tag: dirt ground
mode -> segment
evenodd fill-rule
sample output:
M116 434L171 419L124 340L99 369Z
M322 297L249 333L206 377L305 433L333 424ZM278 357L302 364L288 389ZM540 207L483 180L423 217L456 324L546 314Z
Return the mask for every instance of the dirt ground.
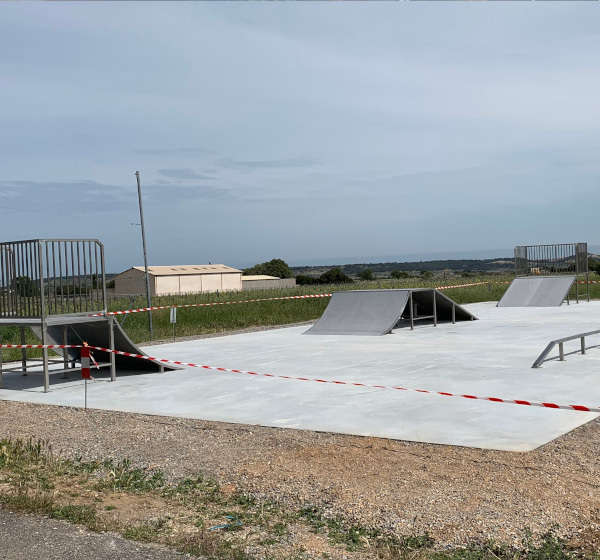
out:
M460 545L470 540L494 540L508 544L517 544L528 527L536 534L553 529L577 544L600 545L600 480L597 456L600 442L600 422L593 421L530 453L513 453L312 432L103 411L88 410L0 401L0 437L33 438L50 441L55 452L86 459L129 458L137 464L161 469L173 479L202 473L215 477L223 486L296 507L311 504L355 523L403 535L430 534L440 545Z

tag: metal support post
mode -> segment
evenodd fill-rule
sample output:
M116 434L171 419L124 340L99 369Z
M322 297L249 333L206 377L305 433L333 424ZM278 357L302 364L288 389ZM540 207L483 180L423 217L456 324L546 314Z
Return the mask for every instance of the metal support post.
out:
M67 347L68 341L68 327L64 325L63 330L63 345ZM63 350L63 364L65 371L68 367L68 353L66 348L64 349Z
M63 350L63 367L64 371L62 377L64 379L68 378L68 350L65 348ZM67 337L68 330L68 326L63 326L63 338L62 343L65 347L68 344L68 335Z
M565 343L561 342L559 344L559 359L560 361L564 361L564 344Z
M27 375L27 351L24 347L21 350L21 363L22 375ZM20 341L21 345L25 345L26 343L25 328L20 326Z
M434 325L436 328L438 323L437 318L437 310L436 297L437 293L435 289L433 291L433 311L434 321Z
M114 316L110 315L108 319L109 325L109 347L111 350L115 350L114 339ZM110 360L111 382L116 381L116 355L111 352L110 356Z
M47 393L49 390L49 379L48 356L48 350L45 346L42 350L43 371L44 381L44 393ZM46 323L45 319L42 319L41 328L41 337L42 345L46 346L47 342L47 334Z
M454 303L452 305L452 324L455 324L456 320L455 316L456 314L456 307Z
M581 353L584 354L586 353L585 337L582 336L580 339L581 349Z
M589 275L589 271L586 271L586 276L585 274L586 282L586 290L588 304L590 301L590 286Z
M143 209L140 176L140 171L135 172L137 183L138 196L140 219L140 223L142 236L143 250L145 274L147 305L148 308L152 307L149 276L147 257L146 239L145 232ZM153 335L152 312L148 310L148 315L150 339L152 339Z
M413 295L412 290L409 294L409 298L410 316L410 327L412 331L414 328L414 318L413 299Z
M41 329L42 345L47 345L47 328L46 319L47 313L45 292L43 260L42 247L41 242L37 241L38 257L38 268L40 300ZM42 350L44 384L44 393L49 392L49 380L48 357L48 350L45 346Z

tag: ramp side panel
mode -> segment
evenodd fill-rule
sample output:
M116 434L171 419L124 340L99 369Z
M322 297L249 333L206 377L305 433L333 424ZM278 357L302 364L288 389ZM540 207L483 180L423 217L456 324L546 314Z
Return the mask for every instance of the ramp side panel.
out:
M547 307L560 306L566 297L572 285L575 280L575 276L561 276L557 277L535 277L515 278L501 299L498 303L498 307Z
M376 290L335 292L321 318L303 334L324 335L359 335L376 336L389 333L401 317L409 298L409 290Z
M48 338L50 344L63 344L63 328L67 326L67 344L80 345L84 340L91 346L97 346L106 348L110 347L109 328L107 319L102 321L94 320L88 322L64 323L60 325L51 325L47 327ZM115 355L116 368L124 370L149 371L160 371L160 366L156 362L124 356ZM114 341L115 349L129 353L145 355L143 351L132 342L116 320L114 322ZM98 351L94 351L95 358L100 361L106 361L110 360L110 354ZM68 349L68 357L76 360L79 356L79 349ZM40 337L40 327L31 327L35 334ZM174 368L165 364L164 369L169 370Z
M438 320L449 320L452 316L452 308L454 305L455 313L455 321L464 321L477 320L477 317L459 304L455 302L449 297L439 290L436 290L438 314Z

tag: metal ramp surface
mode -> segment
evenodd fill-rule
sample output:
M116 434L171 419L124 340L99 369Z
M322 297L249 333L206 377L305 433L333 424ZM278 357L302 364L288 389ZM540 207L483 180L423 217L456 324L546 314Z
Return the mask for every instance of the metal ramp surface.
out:
M575 276L546 276L544 277L520 277L513 280L503 296L497 304L498 307L547 307L560 306L567 296L576 278Z
M405 326L413 326L416 320L431 320L435 325L439 321L457 321L477 319L473 315L443 294L433 289L392 289L388 290L360 290L335 292L321 318L303 334L320 335L358 335L377 336L390 333L393 329Z

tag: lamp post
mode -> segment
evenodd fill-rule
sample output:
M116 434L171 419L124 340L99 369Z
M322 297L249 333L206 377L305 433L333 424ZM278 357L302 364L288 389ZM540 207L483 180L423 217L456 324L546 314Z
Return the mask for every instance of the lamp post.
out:
M147 304L148 308L152 307L150 289L149 274L148 269L147 252L145 232L143 210L141 189L140 172L136 171L135 173L137 182L138 197L141 229L142 237L143 250L145 273ZM148 310L150 339L153 339L152 311Z

